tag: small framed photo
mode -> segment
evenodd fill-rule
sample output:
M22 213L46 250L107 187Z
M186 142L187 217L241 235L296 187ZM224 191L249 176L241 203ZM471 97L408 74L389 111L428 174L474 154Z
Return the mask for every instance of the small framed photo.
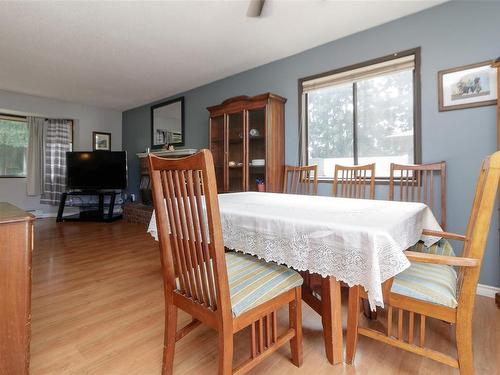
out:
M493 105L497 104L497 69L492 67L492 61L488 61L469 65L451 69L443 70L438 72L438 81L439 111L445 111L477 107Z
M95 130L92 134L93 140L93 150L96 151L103 150L107 151L111 151L111 133L99 132L95 132Z

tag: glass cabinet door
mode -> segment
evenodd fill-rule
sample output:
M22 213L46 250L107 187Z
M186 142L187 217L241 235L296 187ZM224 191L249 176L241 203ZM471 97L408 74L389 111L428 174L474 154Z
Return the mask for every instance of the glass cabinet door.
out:
M248 133L248 159L249 167L248 190L253 191L258 191L258 184L265 183L266 174L265 176L266 166L265 167L266 156L266 125L266 112L265 107L261 108L255 109L248 111L248 125L247 129Z
M245 157L244 148L244 112L237 112L235 113L231 113L227 115L228 123L227 135L228 149L227 161L228 165L228 191L232 192L245 190L245 177L244 172L247 168L244 168Z
M218 191L224 191L224 168L225 164L224 155L225 155L224 148L224 115L219 116L210 118L210 149L212 153L214 161L215 171Z

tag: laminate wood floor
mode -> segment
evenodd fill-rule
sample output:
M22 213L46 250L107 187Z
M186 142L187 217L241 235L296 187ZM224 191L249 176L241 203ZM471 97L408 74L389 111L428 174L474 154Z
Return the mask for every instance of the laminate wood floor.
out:
M33 258L31 374L100 374L104 375L125 374L160 374L162 350L164 307L158 245L145 231L145 226L121 221L109 224L91 223L55 223L53 218L36 221L35 248ZM433 374L458 374L458 371L412 354L360 337L357 355L354 366L344 365L331 366L325 357L320 318L304 303L303 315L304 337L304 362L300 370L290 363L288 347L284 347L254 369L251 374ZM493 299L477 297L474 324L474 342L475 364L478 375L500 373L500 311L496 307ZM175 374L215 374L217 367L217 341L215 332L206 327L201 326L177 343L175 357ZM440 321L431 321L427 330L428 343L438 349L444 350L453 348L453 328ZM248 332L242 331L235 337L235 362L245 359L248 353ZM189 316L180 312L179 325L189 322ZM284 309L279 319L285 324L287 315ZM346 295L343 300L345 314Z

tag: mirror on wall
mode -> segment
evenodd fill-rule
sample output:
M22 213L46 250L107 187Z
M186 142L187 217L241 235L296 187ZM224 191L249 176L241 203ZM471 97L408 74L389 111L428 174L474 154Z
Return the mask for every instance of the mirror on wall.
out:
M157 104L151 107L151 114L152 148L160 148L167 144L177 146L184 146L184 97L180 97L169 101Z

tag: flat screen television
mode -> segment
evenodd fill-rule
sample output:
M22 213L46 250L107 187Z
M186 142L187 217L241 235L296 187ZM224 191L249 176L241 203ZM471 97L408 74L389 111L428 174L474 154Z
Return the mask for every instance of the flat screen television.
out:
M68 189L90 190L119 189L125 189L127 186L127 157L125 151L95 151L91 152L66 152L67 170L67 180L66 184Z

